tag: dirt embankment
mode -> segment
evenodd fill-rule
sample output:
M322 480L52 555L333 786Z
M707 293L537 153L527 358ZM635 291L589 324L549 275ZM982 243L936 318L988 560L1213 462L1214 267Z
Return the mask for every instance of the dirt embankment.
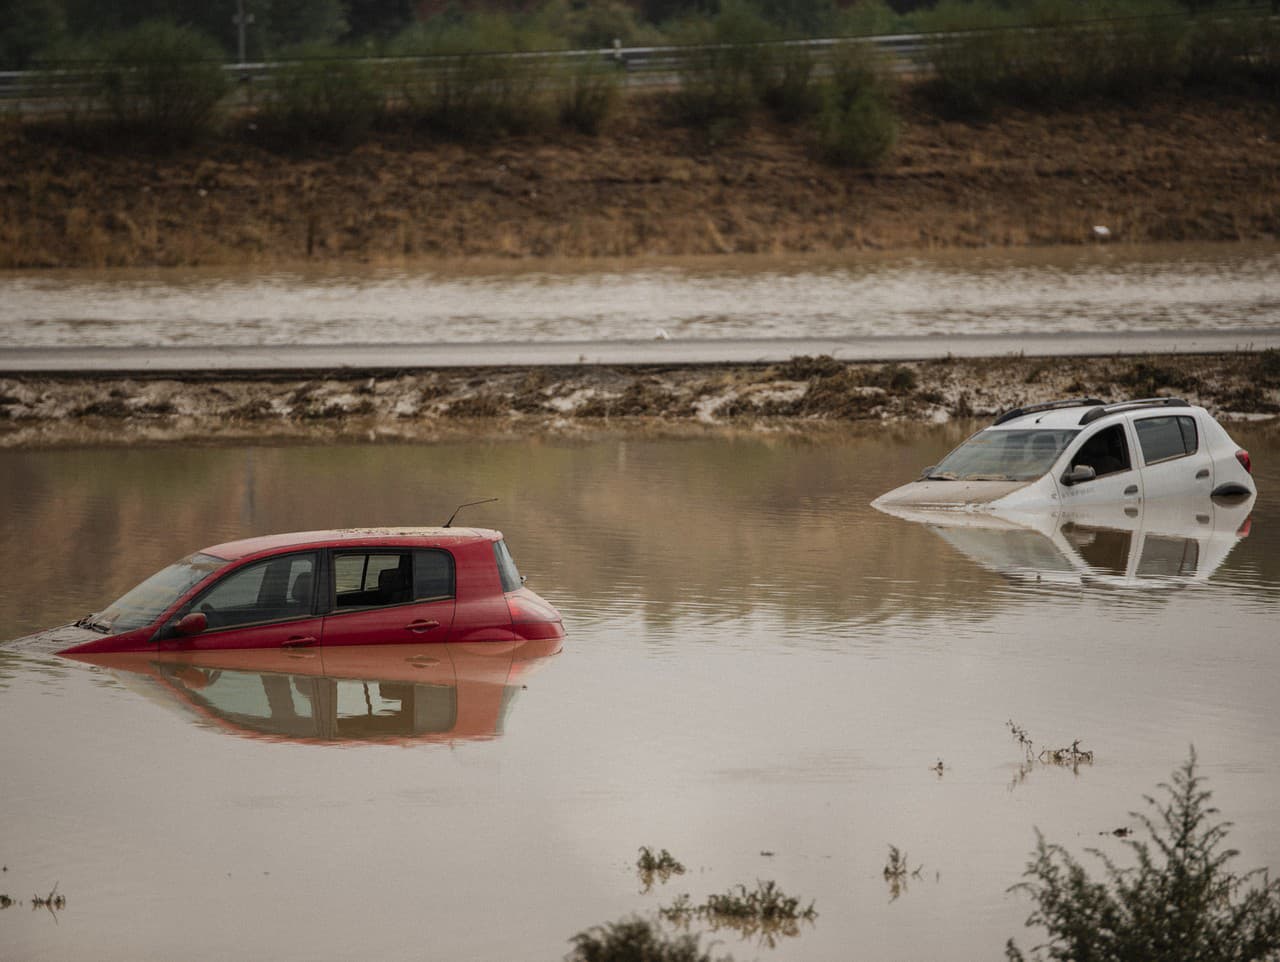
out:
M542 433L579 434L616 426L679 432L687 429L804 430L842 422L932 421L989 416L1016 405L1089 394L1107 400L1175 393L1226 418L1280 414L1280 352L1164 357L951 359L895 364L851 363L802 356L778 365L724 365L634 368L578 367L428 371L374 377L354 374L181 380L28 376L0 379L0 447L253 439L428 440L464 436Z
M762 121L723 145L661 123L654 105L634 97L599 138L515 139L469 147L392 137L358 147L282 156L246 141L226 141L160 158L125 151L91 152L49 142L17 124L0 129L0 267L21 268L325 262L386 263L457 257L579 257L891 249L1088 242L1095 225L1108 227L1113 242L1252 239L1280 237L1280 102L1171 100L1130 107L1112 105L1044 115L1014 111L987 126L948 122L906 102L899 144L884 167L868 172L833 169L816 160L803 132Z

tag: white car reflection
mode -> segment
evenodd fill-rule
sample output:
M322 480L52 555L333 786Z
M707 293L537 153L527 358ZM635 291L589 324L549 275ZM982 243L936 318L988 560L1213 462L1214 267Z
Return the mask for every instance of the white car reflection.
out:
M925 525L966 557L1010 579L1067 584L1098 584L1116 586L1148 586L1175 585L1206 581L1221 566L1238 542L1249 535L1254 495L1236 499L1166 499L1130 505L1093 506L1042 512L974 512L880 506L885 513Z

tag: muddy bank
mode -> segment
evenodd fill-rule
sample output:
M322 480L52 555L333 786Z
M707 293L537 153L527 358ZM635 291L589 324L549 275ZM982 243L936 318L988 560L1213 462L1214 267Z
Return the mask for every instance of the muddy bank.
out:
M1021 404L1087 394L1115 400L1164 394L1180 395L1226 419L1280 415L1280 351L1256 353L1100 358L958 358L891 364L839 362L827 357L799 357L774 365L592 366L417 371L388 376L325 374L206 379L20 376L0 379L0 447L286 439L426 440L511 434L575 434L620 427L678 431L687 429L804 430L846 422L932 422L985 417Z
M168 156L91 152L40 138L35 131L14 125L0 128L0 268L293 264L298 262L395 264L443 258L623 257L1089 243L1097 226L1107 227L1111 242L1268 239L1280 234L1280 103L1223 98L1169 99L1137 107L1106 105L1048 115L1014 111L986 126L947 121L905 102L899 142L888 162L874 171L839 170L820 163L805 135L762 119L741 135L721 144L662 122L654 105L636 97L600 137L514 138L485 146L430 143L395 135L353 149L321 148L305 155L280 155L250 141L226 141Z

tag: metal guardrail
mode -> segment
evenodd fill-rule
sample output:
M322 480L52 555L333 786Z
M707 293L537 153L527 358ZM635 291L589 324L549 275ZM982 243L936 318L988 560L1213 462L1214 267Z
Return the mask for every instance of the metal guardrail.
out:
M616 66L621 83L628 87L650 87L673 83L694 58L728 45L666 45L654 46L485 54L479 56L523 60L543 60L569 66L593 63ZM22 114L48 112L71 101L89 97L94 79L103 64L87 62L26 71L0 71L0 111ZM882 52L898 70L908 70L924 61L924 54L937 35L921 34L887 36L780 41L758 45L773 48L801 47L812 52L819 64L828 59L832 51L842 46L866 46ZM256 96L269 97L274 78L298 61L279 60L227 64L223 66L237 90L253 89ZM426 75L453 67L462 59L456 56L434 55L417 57L350 58L375 68L408 68L422 71Z

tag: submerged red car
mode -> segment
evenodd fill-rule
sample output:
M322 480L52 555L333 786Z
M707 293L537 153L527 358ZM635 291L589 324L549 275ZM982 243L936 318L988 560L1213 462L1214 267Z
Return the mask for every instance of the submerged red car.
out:
M162 570L98 613L32 638L70 655L138 651L183 651L560 639L565 635L560 612L525 586L500 532L486 529L445 527L329 530L257 537L208 547Z

